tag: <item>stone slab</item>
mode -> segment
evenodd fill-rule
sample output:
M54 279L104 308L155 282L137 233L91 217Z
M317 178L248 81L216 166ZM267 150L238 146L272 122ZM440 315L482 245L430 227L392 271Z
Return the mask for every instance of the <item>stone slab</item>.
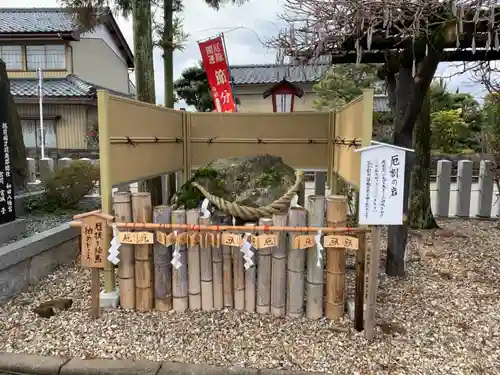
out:
M48 357L31 355L8 353L0 353L0 371L3 371L22 374L51 375L58 374L61 368L68 360L68 358L60 357Z
M30 258L7 268L0 270L0 305L1 305L13 296L17 295L23 292L28 288L29 284L29 276Z
M107 292L101 291L99 299L100 303L100 307L104 309L114 308L118 308L119 303L120 299L120 295L119 288L116 288L116 290L112 292Z
M11 222L0 224L0 244L8 242L18 237L21 233L25 231L26 227L26 220L19 218Z
M259 375L259 370L255 369L248 368L232 367L219 367L211 366L203 364L188 364L168 362L163 362L161 367L157 374L158 375Z
M259 375L325 375L328 373L320 372L314 372L296 371L292 371L280 369L264 369L260 371Z
M73 358L61 368L59 375L64 375L156 375L162 363L139 360L141 361L118 360L94 359L87 359L89 360Z

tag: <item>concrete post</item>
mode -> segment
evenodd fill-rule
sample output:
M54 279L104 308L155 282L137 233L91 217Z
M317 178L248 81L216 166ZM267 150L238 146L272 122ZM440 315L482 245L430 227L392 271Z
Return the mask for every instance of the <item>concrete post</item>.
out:
M27 183L36 183L37 178L36 177L36 163L35 159L31 158L26 158L27 172Z
M479 183L479 187L478 208L477 217L482 218L491 218L492 203L493 195L493 185L494 187L493 175L491 169L491 161L484 161L484 160L480 162Z
M42 158L44 159L40 159L39 166L40 175L40 179L43 181L47 178L51 176L54 170L54 160L51 158Z
M445 160L439 160L437 164L437 176L436 180L437 190L437 196L436 211L435 215L441 217L448 217L449 215L450 186L451 182L451 175L452 165L451 161Z
M326 184L326 172L322 171L324 172L315 172L315 195L318 195L325 196Z
M68 166L72 163L72 159L70 158L64 157L66 158L60 158L57 163L57 167L60 168L64 168Z
M472 180L473 162L468 160L461 160L458 162L457 185L456 215L458 217L466 218L470 217L470 206L471 196Z
M89 158L81 158L78 160L85 162L91 163L91 159Z

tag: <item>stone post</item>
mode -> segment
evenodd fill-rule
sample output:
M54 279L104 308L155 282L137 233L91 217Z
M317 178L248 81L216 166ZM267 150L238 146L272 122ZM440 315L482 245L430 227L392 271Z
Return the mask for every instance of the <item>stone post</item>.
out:
M466 218L470 217L470 206L471 196L472 180L473 162L469 160L461 160L458 162L457 175L457 189L456 212L456 217Z
M326 174L325 170L320 172L315 172L315 195L323 196L325 195L326 185Z
M478 208L477 217L482 218L491 218L492 203L493 195L493 185L494 187L493 175L491 169L491 161L484 161L484 160L480 162L479 183L479 187Z
M68 166L72 163L72 159L70 158L64 157L66 158L61 158L58 160L57 167L60 168L64 168Z
M54 160L51 158L42 158L44 159L40 159L39 165L40 177L41 181L43 181L50 176L51 176L54 170Z
M439 160L437 164L437 176L436 180L437 186L437 196L436 211L435 215L441 217L448 217L449 215L450 186L451 182L451 175L452 165L451 161L445 160Z
M36 183L37 178L36 177L36 163L35 159L31 158L27 158L26 160L27 168L27 183Z

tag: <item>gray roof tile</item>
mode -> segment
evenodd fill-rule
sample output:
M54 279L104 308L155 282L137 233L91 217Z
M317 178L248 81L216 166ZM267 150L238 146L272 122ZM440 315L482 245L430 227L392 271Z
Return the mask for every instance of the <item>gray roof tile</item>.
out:
M70 32L74 30L76 24L71 14L60 8L0 8L0 33L47 32Z
M314 83L320 80L332 65L327 64L307 65L302 66L290 65L266 64L260 65L239 65L230 67L231 76L234 84L272 84L280 82L284 78L293 83Z
M388 96L383 94L378 94L374 95L374 112L388 112L390 111L389 100Z

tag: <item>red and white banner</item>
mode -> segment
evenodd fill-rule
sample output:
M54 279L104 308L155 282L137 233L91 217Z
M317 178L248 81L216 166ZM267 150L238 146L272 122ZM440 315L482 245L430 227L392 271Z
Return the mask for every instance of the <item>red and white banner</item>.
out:
M216 112L235 112L236 110L232 90L227 60L224 49L224 44L221 36L202 42L198 42L202 57L203 63L208 79L209 86L210 86L215 107Z

